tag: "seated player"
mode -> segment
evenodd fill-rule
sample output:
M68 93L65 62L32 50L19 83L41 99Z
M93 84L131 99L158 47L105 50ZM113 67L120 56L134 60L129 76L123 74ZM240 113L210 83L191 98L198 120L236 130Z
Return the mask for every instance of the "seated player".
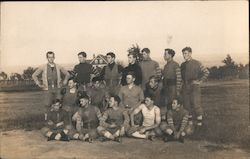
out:
M105 95L105 89L103 88L101 88L101 79L98 77L94 77L92 80L92 87L91 87L87 90L87 94L88 94L91 100L91 104L97 106L100 110L102 113L104 110L102 106L102 102Z
M99 125L100 117L101 119L101 114L100 110L96 107L92 105L89 104L89 96L86 94L82 94L82 96L78 98L80 98L80 107L74 114L72 118L72 120L75 124L75 130L72 130L70 133L71 140L72 139L86 141L90 142L97 137L97 130L96 130Z
M76 82L72 79L74 78L70 78L68 81L68 87L63 89L62 93L64 94L63 97L63 106L66 111L70 112L74 112L78 105L77 100L78 100L77 95L77 91Z
M138 138L146 139L147 138L151 140L157 135L159 135L160 130L159 127L161 120L160 111L159 107L154 105L153 95L148 94L146 95L145 96L145 104L142 104L133 111L130 116L131 120L131 127L129 131L128 130L128 135ZM136 126L134 123L134 115L139 114L137 113L142 112L143 120L142 126Z
M183 108L183 107L177 99L174 99L172 103L172 109L167 112L167 122L162 121L160 125L160 127L165 137L164 136L164 141L166 142L176 140L181 142L184 143L184 138L185 136L190 134L193 130L192 125L192 120L188 125L188 111Z
M69 114L63 109L62 108L62 104L60 99L56 99L56 100L52 105L50 109L48 110L47 115L46 127L42 128L42 134L47 137L48 137L48 141L52 140L69 141L69 139L68 134L70 129L69 120Z
M144 95L148 94L152 94L155 98L154 100L154 104L158 106L160 108L161 114L166 113L166 109L167 110L164 103L164 96L162 87L162 83L160 81L157 77L153 75L149 78L149 82L147 82L145 87L146 87L144 91Z
M102 118L100 125L97 129L100 136L104 136L107 139L119 142L121 142L121 138L124 134L125 136L125 129L126 131L129 125L129 117L126 110L122 107L119 107L120 101L120 100L119 96L115 95L110 97L109 104L110 108L105 111Z

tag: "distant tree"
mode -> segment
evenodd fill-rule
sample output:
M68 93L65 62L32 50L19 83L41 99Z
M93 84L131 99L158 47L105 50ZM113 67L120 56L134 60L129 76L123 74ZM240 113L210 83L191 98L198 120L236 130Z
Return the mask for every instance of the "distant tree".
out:
M221 78L221 74L220 69L216 66L212 66L214 67L209 68L209 73L210 71L209 76L208 78L211 79L220 79Z
M238 78L239 73L238 69L238 65L234 62L230 55L228 54L226 58L222 61L224 64L224 66L222 66L222 71L223 71L222 73L223 77L230 79L237 78Z
M23 80L22 75L18 73L12 73L10 76L10 80Z
M246 64L245 66L242 64L240 64L238 70L239 68L239 78L242 79L249 79L249 64Z
M0 75L0 80L7 80L8 79L8 75L4 72L1 72Z
M128 49L128 53L132 53L136 55L137 59L137 62L142 61L142 57L141 50L138 44L134 45L134 43L131 48Z
M32 74L34 73L36 69L31 67L28 67L28 68L24 70L22 75L23 79L27 80L31 80L32 78Z

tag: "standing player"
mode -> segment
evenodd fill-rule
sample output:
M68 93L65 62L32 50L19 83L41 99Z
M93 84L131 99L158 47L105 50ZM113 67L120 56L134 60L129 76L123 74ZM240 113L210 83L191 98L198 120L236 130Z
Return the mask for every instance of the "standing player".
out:
M145 89L145 85L148 81L150 76L154 75L158 78L162 77L161 76L161 70L160 70L158 62L155 61L150 58L150 50L147 48L143 48L145 49L142 49L143 60L140 62L140 66L142 71L142 87L143 91Z
M183 56L185 60L186 61L181 64L181 71L183 83L183 90L182 88L183 94L184 108L188 110L191 116L190 115L191 119L195 114L197 122L197 125L200 126L202 125L203 114L203 110L201 104L201 93L200 84L207 79L209 73L208 69L203 66L199 61L192 59L192 50L190 47L186 47L182 49Z
M128 66L124 68L122 75L121 84L124 85L122 86L127 85L126 76L129 72L134 72L135 76L135 82L134 80L135 85L140 86L142 82L142 73L141 68L137 62L136 60L136 56L135 53L129 53L128 56L128 60L129 64Z
M163 86L164 90L165 102L169 111L170 107L171 109L172 100L176 98L176 97L180 95L181 83L181 71L178 63L173 60L173 58L175 55L175 51L171 49L165 49L164 58L167 63L164 67L163 74Z
M44 100L45 105L47 108L51 106L52 102L56 99L61 99L61 88L62 86L66 86L70 75L63 67L54 63L55 57L55 53L50 51L46 53L46 58L47 56L48 63L39 67L33 74L32 77L35 82L38 86L44 90L44 95L45 93ZM39 80L38 77L41 73L42 75L42 84ZM61 74L65 74L65 78L63 79L61 78Z
M103 68L100 74L100 78L106 82L106 85L110 92L115 93L116 88L117 88L120 83L121 75L123 70L122 66L115 63L115 61L116 55L112 52L110 52L106 54L108 63L108 65Z
M86 90L89 85L91 78L91 74L94 74L95 69L94 68L92 65L86 62L87 54L85 52L82 52L78 53L78 58L80 63L77 65L75 65L74 69L73 69L76 74L75 80L76 78L76 82L78 85L78 89L81 90L86 91Z

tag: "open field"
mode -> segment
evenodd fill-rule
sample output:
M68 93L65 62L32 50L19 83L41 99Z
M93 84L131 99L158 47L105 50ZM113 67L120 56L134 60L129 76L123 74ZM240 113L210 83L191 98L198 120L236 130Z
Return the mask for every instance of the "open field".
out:
M42 127L43 114L44 108L40 102L41 92L36 92L0 93L0 109L1 149L0 153L2 158L17 158L17 154L21 158L111 158L187 158L243 158L249 159L250 155L249 101L249 80L242 80L240 81L214 82L209 82L204 85L202 89L202 101L205 112L205 118L203 127L199 129L183 144L170 142L166 144L158 139L155 141L148 141L125 138L121 144L110 142L102 143L98 142L92 144L73 141L68 143L60 142L48 142L41 135L38 130Z

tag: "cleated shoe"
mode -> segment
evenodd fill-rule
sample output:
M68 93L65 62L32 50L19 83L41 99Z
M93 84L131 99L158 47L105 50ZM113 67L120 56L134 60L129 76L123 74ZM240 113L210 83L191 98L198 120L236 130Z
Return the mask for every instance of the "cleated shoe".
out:
M47 141L55 140L56 133L52 133L50 137L47 138Z
M117 136L119 137L115 137L114 141L121 143L122 141L121 137Z

